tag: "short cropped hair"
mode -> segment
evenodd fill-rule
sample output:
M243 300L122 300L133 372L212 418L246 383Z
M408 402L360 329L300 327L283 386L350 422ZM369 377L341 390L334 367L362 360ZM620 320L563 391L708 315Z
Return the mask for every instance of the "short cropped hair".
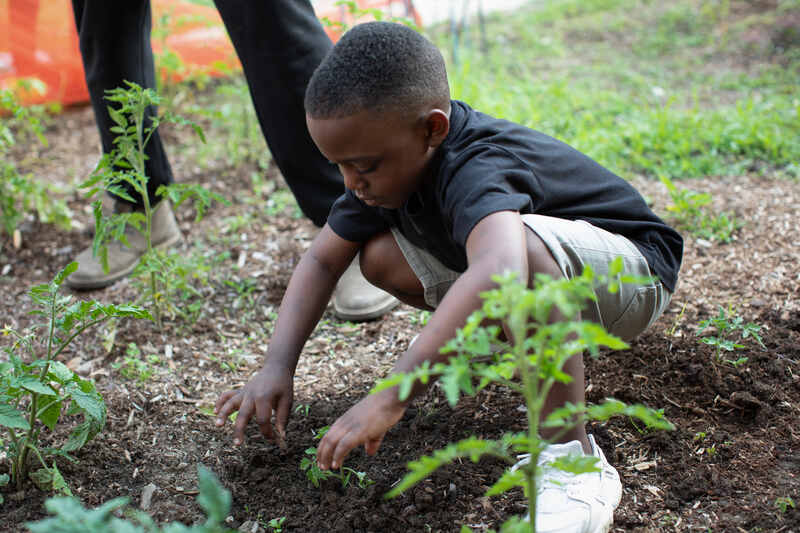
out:
M345 33L314 72L306 91L305 108L307 114L315 119L342 118L364 110L384 112L389 111L414 110L426 105L449 106L450 96L444 59L438 48L418 32L399 23L381 22L370 22L357 25Z

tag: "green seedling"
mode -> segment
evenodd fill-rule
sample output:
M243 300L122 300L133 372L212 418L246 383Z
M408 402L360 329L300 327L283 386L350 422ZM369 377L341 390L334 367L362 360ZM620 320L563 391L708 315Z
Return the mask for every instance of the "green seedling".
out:
M189 324L194 324L207 304L200 290L208 285L212 266L202 254L198 253L187 254L174 251L155 249L150 253L144 255L133 272L131 283L137 291L141 300L154 302L162 316L177 317ZM152 292L152 284L148 275L153 273L156 277L156 293Z
M157 368L161 364L161 360L158 355L152 354L142 357L142 352L135 343L129 343L126 350L126 354L122 362L112 364L113 368L119 370L120 374L127 379L134 380L137 384L142 385L151 379Z
M128 498L115 498L94 509L85 509L80 501L72 497L61 497L48 499L44 506L52 516L36 522L29 522L24 525L32 533L106 533L110 532L141 533L232 533L236 531L225 526L225 519L229 516L232 500L230 492L223 487L210 470L198 464L198 474L199 494L196 501L206 514L206 520L189 526L176 522L159 527L145 512L127 508ZM130 518L119 518L118 515L124 515Z
M224 280L223 284L233 289L236 294L236 299L233 304L233 309L239 309L243 307L248 309L254 307L255 301L253 294L259 287L259 283L257 278L243 278L245 279L228 280Z
M324 470L320 469L317 462L317 447L311 447L305 450L305 456L301 459L300 466L301 471L305 471L308 479L314 487L319 488L321 480L330 479L339 479L342 487L346 488L354 476L358 487L364 489L375 482L368 478L366 472L360 472L345 466L340 467L338 471Z
M673 322L672 326L667 330L665 331L665 335L669 337L674 336L677 330L680 323L684 316L686 308L688 304L684 303L679 313Z
M537 488L542 468L537 466L540 454L548 444L558 441L570 428L590 420L605 420L617 414L639 419L649 428L672 429L672 424L665 420L662 412L639 405L627 405L611 398L598 405L566 405L553 411L544 422L540 420L546 397L555 383L567 383L572 379L562 369L567 359L586 351L597 357L601 346L619 350L628 346L597 324L573 319L588 300L596 299L595 290L618 291L620 283L640 280L622 274L622 261L618 259L610 264L608 277L595 276L589 268L573 279L553 279L537 273L532 290L520 282L515 274L493 276L499 287L481 294L483 305L468 318L466 323L441 350L451 355L446 363L424 364L410 373L391 375L376 386L373 392L397 386L400 400L406 400L416 385L437 377L450 405L455 405L462 395L473 395L491 383L499 383L523 396L527 410L527 433L506 433L495 441L471 436L408 464L409 472L386 496L394 497L426 478L443 465L466 457L475 462L486 455L498 458L511 466L517 462L517 454L530 453L530 463L512 471L510 467L487 492L487 496L499 495L515 487L523 487L528 499L530 515L536 516ZM549 466L575 473L596 471L596 458L571 456ZM535 531L535 519L527 523L519 517L513 517L503 525L502 531ZM554 429L551 439L540 438L539 427ZM501 339L500 328L498 322L504 324L512 344ZM553 323L550 319L557 310L564 319Z
M707 193L700 193L686 189L680 189L667 177L663 175L659 178L667 188L673 203L667 207L677 226L686 230L695 236L710 240L728 243L732 241L734 232L743 225L736 220L733 214L724 213L714 216L707 213L713 197Z
M49 145L43 134L44 113L38 107L24 107L19 104L11 90L0 90L0 115L9 114L9 118L4 116L0 123L0 227L8 235L14 237L15 243L19 246L20 237L16 230L26 213L33 212L41 222L55 224L66 230L70 230L72 213L63 201L56 198L53 187L37 180L30 174L21 174L10 156L10 152L18 140L34 137L44 146Z
M319 468L317 460L317 447L311 447L305 450L305 456L301 459L300 466L301 471L305 471L308 479L314 487L319 488L321 480L330 479L339 479L342 487L346 489L354 475L359 487L363 489L374 483L374 481L367 477L366 472L359 472L349 467L341 466L337 472L329 470L323 470ZM325 426L321 428L313 431L313 438L317 440L321 439L331 426Z
M762 326L751 322L745 323L742 317L735 314L730 304L727 310L720 305L718 315L700 322L696 335L700 337L703 332L710 328L716 330L716 335L710 336L704 336L700 338L701 342L714 348L714 357L719 363L723 361L723 352L733 352L747 347L742 342L752 339L763 349L767 349L760 335ZM735 359L725 359L724 361L736 367L746 363L749 358L742 357Z
M782 514L785 514L789 508L794 509L796 508L796 504L791 497L786 496L786 497L777 497L774 503L774 506L779 509Z
M245 363L245 359L242 354L242 350L237 348L228 349L227 354L220 356L209 354L208 358L219 365L224 370L230 372L235 372ZM223 341L224 341L224 336L220 336Z
M300 404L295 407L294 412L297 413L301 413L306 417L309 415L311 407L309 404Z
M271 528L274 533L281 533L283 530L283 525L286 520L285 516L277 517L272 519L267 523L267 527Z
M152 219L154 207L151 203L147 187L149 179L145 172L145 148L160 124L167 123L191 126L200 138L205 141L202 130L196 124L170 112L159 115L148 115L148 109L157 107L162 100L153 89L145 89L134 83L126 82L126 86L106 91L106 100L112 103L107 109L114 124L110 131L116 135L112 152L105 154L92 175L81 187L89 189L88 197L106 190L127 201L136 203L132 194L141 198L144 210L103 216L100 200L94 201L95 230L93 253L100 258L104 270L108 271L108 243L115 239L127 245L126 226L130 224L144 235L146 250L137 267L135 275L149 279L142 299L149 300L157 326L161 327L161 318L166 304L170 302L176 290L173 279L182 266L176 263L177 254L156 253L152 243ZM167 187L160 186L155 194L171 201L175 207L192 198L198 221L213 201L227 202L222 197L199 186L186 184L173 184Z
M105 404L93 383L78 376L58 359L71 342L86 330L113 318L151 318L150 314L142 308L132 305L102 304L96 301L73 301L72 296L59 296L58 291L65 278L77 269L77 263L73 262L57 274L52 282L32 287L29 294L37 308L31 313L43 320L26 332L19 332L7 326L2 331L4 336L10 336L14 343L4 348L9 360L0 364L0 424L7 432L8 440L0 441L0 447L10 463L10 479L20 491L24 480L30 477L40 488L69 493L69 489L58 468L55 459L59 457L74 460L70 454L80 449L103 429L106 418ZM55 431L62 414L70 416L80 415L84 420L71 431L65 443L60 447L45 447L38 444L43 430ZM34 470L29 462L32 453L41 468Z

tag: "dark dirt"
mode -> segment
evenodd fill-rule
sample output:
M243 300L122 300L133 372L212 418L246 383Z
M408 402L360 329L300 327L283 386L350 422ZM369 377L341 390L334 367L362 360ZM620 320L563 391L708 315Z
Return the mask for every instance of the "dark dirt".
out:
M248 177L255 168L212 161L209 168L196 167L192 153L173 151L173 167L183 181L202 183L233 201L231 206L217 206L198 224L187 208L178 211L187 256L195 249L218 261L205 285L198 283L204 301L196 321L170 319L160 332L151 322L124 322L117 327L115 347L105 352L99 331L83 336L63 358L70 367L95 380L109 407L107 428L77 454L78 463L58 463L75 494L89 507L122 495L138 506L143 487L151 483L157 486L149 512L158 521L198 521L196 464L208 465L233 493L232 527L285 516L284 531L458 531L462 523L482 531L525 509L521 492L487 500L482 494L502 472L502 465L491 461L451 465L399 498L388 501L381 496L405 473L405 463L463 437L476 435L490 438L525 427L520 398L501 388L491 388L451 409L437 388L416 403L388 435L377 457L369 458L359 449L346 462L376 482L366 489L325 481L320 489L313 487L298 466L306 448L315 445L314 431L333 422L384 376L419 328L419 311L402 306L381 320L360 324L340 323L328 312L308 343L295 380L295 406L310 406L292 414L285 451L259 437L254 425L243 448L232 447L229 429L216 430L207 411L221 392L246 382L266 352L272 320L294 265L317 231L309 222L294 217L292 207L275 212L254 192ZM647 432L626 418L592 424L590 429L623 478L624 496L616 512L615 531L800 531L800 508L781 511L774 502L781 497L800 503L800 248L796 217L800 203L797 183L758 175L690 182L687 186L713 194L716 209L734 212L745 223L732 244L716 245L688 237L681 283L666 314L628 349L587 361L587 398L595 402L609 396L662 409L677 428L674 432ZM0 253L0 299L5 323L19 329L30 324L28 287L48 280L90 241L85 232L92 220L79 193L67 197L78 227L68 232L27 219L22 228L22 247L16 250L5 236ZM96 158L97 137L89 108L69 110L55 119L46 133L51 145L19 164L41 178L67 187L80 180ZM698 323L730 304L746 320L762 324L766 351L752 345L736 354L749 359L737 367L714 358L712 348L697 341ZM6 503L0 507L0 530L18 531L26 521L43 518L46 495L28 485L20 495L3 488ZM119 367L129 342L158 357L153 376L141 383L124 377ZM127 280L108 289L76 295L120 303L136 299L136 287ZM663 215L670 200L661 184L637 178L634 183ZM226 281L252 280L252 292L238 291ZM44 440L59 443L71 426L67 423ZM172 145L189 142L172 132ZM275 187L285 187L274 170Z

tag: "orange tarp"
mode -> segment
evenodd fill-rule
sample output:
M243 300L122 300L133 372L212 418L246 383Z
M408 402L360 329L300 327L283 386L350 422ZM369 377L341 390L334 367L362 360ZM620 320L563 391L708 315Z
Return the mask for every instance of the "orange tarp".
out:
M23 104L58 102L65 104L88 102L88 97L70 0L0 0L0 89L13 89ZM178 55L182 69L160 72L177 80L198 72L218 75L240 66L216 9L191 3L185 0L152 0L153 14L153 28L152 41L154 53L158 55L166 49ZM359 0L357 4L360 9L378 8L388 16L409 17L420 23L411 0ZM313 3L318 17L350 25L355 23L346 6L335 6L335 0L318 0ZM19 81L35 77L44 83L44 92L23 89ZM339 37L337 27L326 27L326 31L334 41Z

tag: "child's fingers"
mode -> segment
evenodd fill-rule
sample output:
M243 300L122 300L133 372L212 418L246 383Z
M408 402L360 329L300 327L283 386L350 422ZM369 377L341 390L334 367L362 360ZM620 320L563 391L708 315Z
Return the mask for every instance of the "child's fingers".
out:
M218 399L215 404L215 413L219 413L222 406L232 397L238 392L234 390L229 390L220 395Z
M343 465L345 459L351 450L360 445L364 440L352 432L348 432L340 439L336 445L331 463L331 468L336 469Z
M292 401L291 403L291 397L279 399L276 411L276 428L279 434L285 435L285 430L291 410Z
M365 451L367 455L372 456L376 454L381 444L385 434L376 439L367 440L364 445L365 447Z
M244 432L248 422L254 413L254 402L250 399L246 398L241 404L238 415L235 420L233 429L234 431L234 439L233 441L234 445L239 445L243 443L245 439Z
M323 437L317 448L317 459L318 465L321 469L325 470L329 469L333 450L338 442L335 435L337 430L336 426L334 424Z
M217 414L217 418L215 422L216 426L220 427L224 425L225 421L233 412L237 411L241 403L242 396L236 391L228 391L222 395L218 401L215 409Z
M272 407L266 402L257 402L255 406L255 418L261 433L264 437L270 440L274 438L272 425L271 423Z

